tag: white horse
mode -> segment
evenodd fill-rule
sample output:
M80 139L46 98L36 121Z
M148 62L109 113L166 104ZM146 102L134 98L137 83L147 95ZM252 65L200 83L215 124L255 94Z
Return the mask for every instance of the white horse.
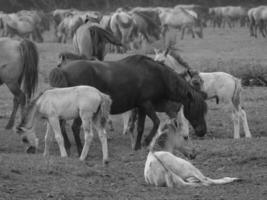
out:
M232 113L232 117L234 124L234 138L240 138L240 119L241 119L246 137L251 139L251 135L248 124L245 110L241 106L241 96L242 88L240 79L237 78L227 73L223 72L211 72L207 73L203 72L194 72L193 77L191 73L190 81L193 86L200 87L203 91L207 93L209 99L216 98L217 103L223 102L231 107ZM181 66L173 56L166 52L160 53L157 50L154 60L162 62L176 70L177 70L177 67Z
M146 183L157 186L177 187L182 186L208 186L214 184L224 184L239 180L238 178L225 177L220 179L212 179L202 174L201 171L191 164L190 162L183 159L172 154L174 147L178 148L181 152L187 156L195 157L195 152L191 145L188 132L183 132L183 129L181 129L181 124L176 124L176 120L169 120L159 127L158 134L157 134L152 141L145 165L144 171L144 175Z
M45 138L45 145L44 156L49 155L49 145L52 138L52 130L53 130L60 149L61 157L66 157L67 153L64 146L64 142L60 128L59 119L70 120L79 117L81 118L84 131L84 144L80 159L81 161L85 160L89 150L89 148L93 138L93 127L97 132L102 145L103 159L104 164L108 163L108 155L107 138L105 129L106 123L109 117L109 112L111 104L111 100L109 96L102 93L94 87L86 86L75 86L77 87L58 88L47 90L30 103L29 107L25 109L24 115L20 124L17 128L17 133L21 136L24 143L28 145L27 153L35 153L36 149L38 146L38 140L36 136L34 128L37 118L40 117L47 119L47 128Z

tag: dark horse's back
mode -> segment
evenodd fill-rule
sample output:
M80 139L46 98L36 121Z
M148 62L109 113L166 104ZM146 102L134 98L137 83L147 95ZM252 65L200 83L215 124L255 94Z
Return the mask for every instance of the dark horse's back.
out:
M140 105L147 100L154 100L166 98L166 92L167 90L164 77L165 66L155 62L151 59L145 56L139 55L133 55L118 61L103 62L99 61L89 61L83 60L73 61L60 68L57 68L51 71L50 76L50 84L54 87L66 87L80 85L89 85L95 87L101 91L110 95L113 101L111 111L112 114L116 114L124 112ZM60 75L65 78L65 82L56 81L56 77Z

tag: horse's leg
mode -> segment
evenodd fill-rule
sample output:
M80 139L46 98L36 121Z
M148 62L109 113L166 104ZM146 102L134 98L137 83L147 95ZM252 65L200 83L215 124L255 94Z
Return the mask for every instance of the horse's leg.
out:
M141 144L142 134L143 134L145 121L146 115L143 109L139 108L138 110L138 114L137 129L137 135L135 144L134 149L135 150L137 150L141 148Z
M76 143L78 155L80 156L82 151L82 147L83 149L80 137L80 129L82 122L80 117L73 120L72 128L71 126L73 132L74 138Z
M80 158L81 161L84 161L88 153L90 146L91 143L93 139L94 134L93 136L92 124L91 117L92 116L87 116L86 113L84 117L82 114L81 119L82 117L82 123L84 131L84 144L82 152Z
M15 120L16 114L20 103L22 111L26 103L26 98L24 94L21 90L19 86L19 84L10 83L6 83L7 86L11 92L14 96L13 103L13 107L11 115L9 120L8 123L5 128L7 129L11 129L13 127Z
M131 110L133 111L129 111L123 114L123 123L124 121L123 129L123 133L124 135L129 133L131 142L132 149L134 150L135 139L134 132L135 124L137 117L137 110L135 109Z
M51 126L47 120L47 128L45 138L45 146L43 156L48 156L49 154L50 143L51 143L53 135L53 131Z
M67 157L67 153L65 148L64 145L64 141L61 131L59 120L57 117L51 117L47 120L49 120L50 125L53 129L55 136L55 138L59 146L60 151L61 155L61 157Z
M146 137L144 142L145 146L148 146L156 133L158 129L160 122L160 121L154 109L154 105L153 107L152 103L148 102L144 104L143 105L143 106L145 110L146 113L152 121L153 123L153 127L148 136Z
M252 136L251 137L251 132L250 132L247 120L247 118L245 110L240 106L239 109L240 118L241 118L245 134L245 135L247 138L251 138Z
M99 138L102 146L103 160L103 164L106 165L107 165L109 161L108 160L108 151L107 136L105 128L98 125L100 127L96 127L98 135Z
M234 107L234 110L232 112L232 117L234 125L234 138L236 139L240 138L240 119L239 119L240 117L238 112Z
M64 120L59 120L61 129L62 135L64 139L64 145L68 155L70 155L70 149L71 145L69 140L68 135L67 136L65 125L66 127L66 121Z
M181 38L182 41L184 39L185 27L182 27Z

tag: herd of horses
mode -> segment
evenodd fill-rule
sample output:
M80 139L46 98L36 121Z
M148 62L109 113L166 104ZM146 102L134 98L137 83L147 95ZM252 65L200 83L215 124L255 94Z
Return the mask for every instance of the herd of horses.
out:
M37 42L43 42L43 38L42 34L46 31L53 29L54 34L52 40L65 43L68 39L73 37L79 28L87 22L92 23L112 33L120 42L124 46L115 48L116 52L124 51L130 49L137 49L141 47L143 43L150 43L161 38L168 40L167 32L171 29L180 30L182 40L184 37L185 33L191 33L193 38L197 36L203 38L203 29L209 25L213 27L225 27L226 23L231 29L238 23L242 26L248 27L251 36L257 37L259 31L264 38L267 32L266 24L267 20L267 6L261 6L256 7L234 6L207 7L200 5L192 4L190 5L177 5L174 7L146 7L124 8L118 8L116 11L108 13L102 13L98 11L82 11L75 9L57 9L47 13L42 11L30 10L23 10L16 13L8 13L0 12L0 29L2 29L2 36L12 37L16 35L25 38L31 38ZM112 47L107 50L115 50Z
M206 177L189 162L172 154L173 148L177 148L186 156L192 159L196 156L189 137L189 123L193 127L195 135L202 137L207 133L206 115L208 109L206 100L215 98L217 103L224 102L230 106L234 125L234 138L240 138L240 119L247 139L252 137L249 128L245 111L242 106L241 97L242 89L240 80L232 75L222 72L212 72L208 73L196 71L183 59L171 45L163 52L156 50L154 58L143 55L130 55L120 60L114 61L105 61L106 44L110 43L119 48L127 49L133 33L140 34L149 42L152 37L157 38L161 30L155 20L166 20L164 28L168 28L176 21L171 19L177 12L186 21L180 14L183 13L187 16L202 16L201 20L195 22L202 27L206 15L202 12L203 8L198 7L191 10L185 6L177 6L171 11L166 9L166 13L156 14L147 8L136 8L130 11L120 9L113 13L108 22L110 29L104 28L98 20L103 19L98 12L87 13L81 12L85 18L83 23L74 31L72 30L74 52L60 52L58 65L49 72L49 80L50 88L33 98L38 84L38 51L35 43L27 39L18 40L7 37L0 38L1 59L0 76L0 84L6 84L14 96L13 109L6 128L10 129L14 126L16 114L20 106L21 110L20 122L15 130L27 147L27 153L35 153L39 143L35 133L36 119L43 119L47 122L44 156L49 155L49 145L54 135L59 147L61 156L66 158L70 153L70 142L65 129L66 120L73 120L72 129L80 159L85 160L93 138L93 131L97 132L101 142L103 155L103 163L108 164L108 155L107 126L110 122L109 115L122 114L124 121L124 132L130 135L133 149L138 150L143 146L150 148L145 167L145 179L147 183L159 186L164 185L168 186L189 185L193 186L228 183L240 179L227 177L216 180ZM5 29L4 36L20 33L3 20L7 17L4 13L2 19ZM146 115L150 118L153 124L150 132L143 141L142 136L144 131ZM170 119L162 124L156 112L165 112ZM38 25L39 28L30 33L33 39L39 37L42 29ZM131 23L146 19L147 26L131 26ZM56 15L58 25L71 15ZM84 145L81 144L80 133L81 126L84 132ZM21 12L30 17L35 16L26 12ZM137 120L137 134L135 137L135 124ZM63 37L57 31L56 36ZM190 26L180 26L185 29ZM120 29L129 29L124 32ZM29 37L28 32L24 37Z

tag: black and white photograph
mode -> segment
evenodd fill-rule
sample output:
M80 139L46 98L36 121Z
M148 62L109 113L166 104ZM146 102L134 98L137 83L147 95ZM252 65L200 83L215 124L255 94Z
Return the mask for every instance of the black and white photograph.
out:
M0 200L267 200L267 0L0 0Z

